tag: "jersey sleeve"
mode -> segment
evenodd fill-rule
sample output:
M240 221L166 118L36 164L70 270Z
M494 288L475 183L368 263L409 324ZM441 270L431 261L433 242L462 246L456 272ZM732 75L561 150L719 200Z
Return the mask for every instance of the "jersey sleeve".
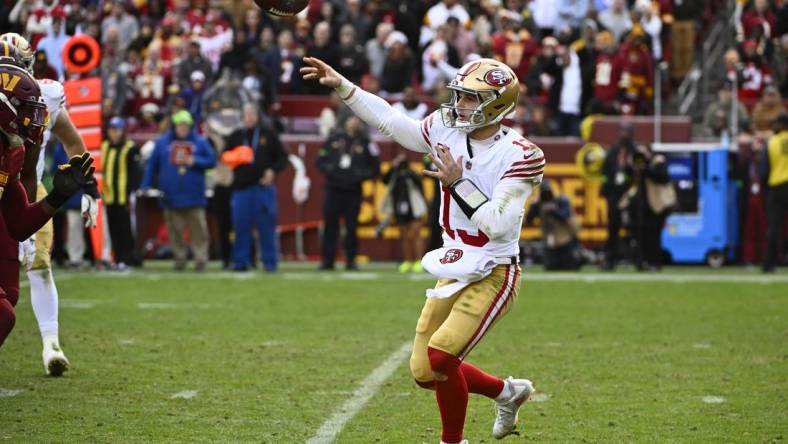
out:
M385 100L354 85L345 78L342 84L336 90L346 105L359 117L368 124L375 127L383 134L392 138L406 149L422 153L428 153L431 147L429 140L429 126L424 124L427 119L419 121L405 115L390 105Z
M49 115L47 129L51 130L54 125L61 110L65 107L66 103L65 93L63 85L61 83L48 79L42 79L39 82L43 98L44 97Z
M500 178L501 180L508 179L516 179L534 183L536 184L541 183L543 176L545 164L546 164L544 154L540 148L526 139L520 139L513 142L513 148L514 152L512 160Z
M13 183L9 184L0 200L0 206L7 231L11 238L19 242L26 240L40 229L52 216L43 208L43 199L31 204L28 200L27 195L20 181L16 181Z
M482 205L471 217L471 222L492 239L504 238L514 225L518 225L526 202L533 190L533 183L514 179L504 179L497 183L488 202Z
M433 129L436 119L440 119L440 116L438 116L438 111L434 111L420 121L420 130L422 138L427 145L428 148L432 146L431 140L431 136L437 131Z

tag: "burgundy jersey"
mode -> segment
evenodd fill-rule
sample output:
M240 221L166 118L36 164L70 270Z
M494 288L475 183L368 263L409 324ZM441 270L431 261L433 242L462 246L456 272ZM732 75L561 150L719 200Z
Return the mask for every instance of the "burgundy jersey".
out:
M493 35L492 40L493 51L497 59L507 64L515 73L520 81L524 81L528 75L533 60L539 52L539 46L527 31L521 31L518 35L510 31L505 33L497 33Z
M599 53L596 58L595 65L595 71L593 84L594 88L594 96L600 99L602 102L607 104L612 102L617 98L618 86L620 75L620 64L616 64L613 56L603 53Z

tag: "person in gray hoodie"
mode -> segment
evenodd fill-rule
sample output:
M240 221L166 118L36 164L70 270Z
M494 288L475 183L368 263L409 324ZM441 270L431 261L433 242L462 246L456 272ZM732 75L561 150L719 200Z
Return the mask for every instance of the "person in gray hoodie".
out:
M49 63L54 67L58 75L58 79L62 82L64 79L64 63L62 55L62 51L69 37L65 31L65 17L58 14L53 14L53 20L47 31L47 35L38 42L37 49L44 51L47 55Z

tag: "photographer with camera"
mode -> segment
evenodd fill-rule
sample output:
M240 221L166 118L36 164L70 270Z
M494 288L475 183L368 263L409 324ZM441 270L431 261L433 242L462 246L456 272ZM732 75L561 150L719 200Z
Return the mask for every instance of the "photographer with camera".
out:
M574 212L567 197L563 195L555 195L552 189L550 181L546 180L540 185L538 199L530 205L526 218L526 224L532 223L534 219L539 218L544 248L544 266L546 270L578 270L582 264L582 256L577 237L579 226L576 220Z
M399 267L399 273L416 272L421 272L422 268L420 259L424 252L424 243L420 234L423 218L427 213L428 207L422 191L422 178L414 171L410 169L406 156L401 153L392 162L391 168L383 177L383 181L387 186L387 192L381 205L382 212L389 220L393 219L399 228L403 259Z
M668 215L677 202L677 195L668 175L667 162L664 156L653 153L650 147L646 145L638 145L629 157L628 168L633 179L632 186L621 199L619 206L624 213L625 224L636 243L636 253L635 264L640 271L658 271L661 267L662 254L661 237L661 231Z

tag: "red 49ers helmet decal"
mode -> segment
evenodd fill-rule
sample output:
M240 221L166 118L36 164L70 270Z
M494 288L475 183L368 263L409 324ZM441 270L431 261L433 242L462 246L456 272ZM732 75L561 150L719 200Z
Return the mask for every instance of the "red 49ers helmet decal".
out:
M503 87L511 83L513 79L505 70L501 69L492 69L486 73L484 77L484 81L489 84L496 87Z
M458 249L450 249L445 253L444 257L440 259L440 264L448 264L456 262L463 256L462 250Z

